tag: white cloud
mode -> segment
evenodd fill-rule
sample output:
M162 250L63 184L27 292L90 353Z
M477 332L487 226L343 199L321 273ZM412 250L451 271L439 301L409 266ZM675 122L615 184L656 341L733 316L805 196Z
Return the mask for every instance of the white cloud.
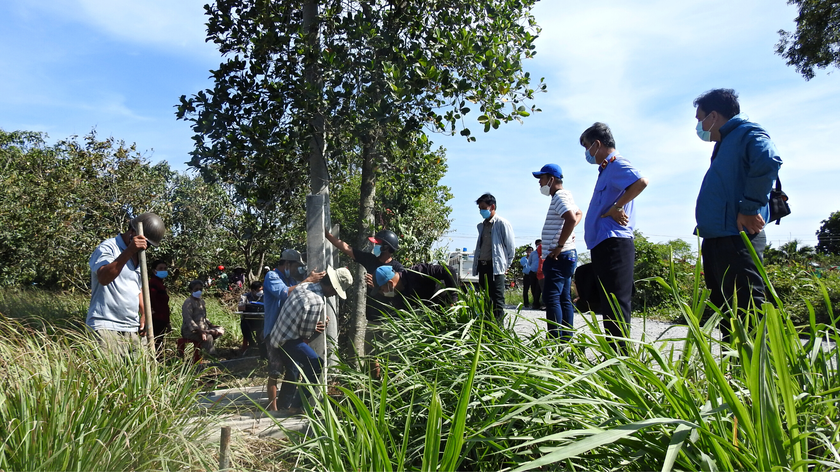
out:
M173 52L218 56L213 44L205 44L206 34L204 8L205 0L146 0L142 1L130 0L34 0L27 4L28 9L20 8L21 15L30 15L46 13L92 26L111 37L134 44L151 46Z

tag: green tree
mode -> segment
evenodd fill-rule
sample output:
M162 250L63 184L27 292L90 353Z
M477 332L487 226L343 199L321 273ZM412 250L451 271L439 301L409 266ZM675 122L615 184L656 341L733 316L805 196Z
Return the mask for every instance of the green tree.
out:
M674 261L678 283L682 287L688 286L688 280L692 272L691 266L697 261L688 242L678 239L663 243L655 243L646 238L640 231L634 231L634 243L636 254L634 273L636 280L658 277L668 280L671 261ZM653 282L636 284L632 303L637 309L652 308L660 305L669 299L669 293L657 283Z
M789 0L788 4L798 7L799 13L795 21L797 26L795 32L779 30L780 39L776 46L776 53L785 58L789 66L794 66L799 73L808 81L815 76L814 68L824 69L830 66L840 67L840 2L833 0Z
M145 211L152 211L161 215L166 223L169 214L166 193L167 180L174 174L165 162L151 165L135 148L113 138L99 141L94 131L88 134L80 144L75 136L48 147L44 134L20 132L7 133L0 130L0 159L4 169L0 177L0 249L3 261L14 261L0 266L0 280L4 283L38 284L47 288L87 289L90 277L87 263L91 253L100 242L125 230L130 218Z
M820 229L816 233L818 241L816 248L817 253L826 254L840 255L840 211L832 213L827 219L822 220Z
M208 15L208 36L228 58L213 75L216 85L189 98L182 97L177 116L192 121L196 143L192 164L221 169L236 168L243 159L269 159L279 166L294 166L316 147L322 147L332 176L341 175L349 165L361 169L357 234L369 233L375 223L376 183L380 164L394 158L389 149L413 147L422 127L475 139L463 121L475 106L485 131L529 115L536 108L526 109L522 101L533 99L530 75L523 71L522 61L533 56L535 39L539 30L530 11L536 0L406 1L320 1L318 19L312 17L314 2L280 2L223 0L206 8ZM358 284L360 305L355 308L356 325L363 323L364 288ZM311 166L322 164L318 159L310 160ZM354 333L356 345L362 337Z

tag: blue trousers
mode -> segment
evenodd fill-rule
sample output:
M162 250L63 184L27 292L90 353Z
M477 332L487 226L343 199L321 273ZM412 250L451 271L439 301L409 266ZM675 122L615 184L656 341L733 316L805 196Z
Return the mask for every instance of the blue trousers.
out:
M304 400L308 395L308 389L304 388L299 389L295 383L300 382L318 383L317 378L322 369L322 360L314 350L302 338L285 342L280 349L285 370L285 376L278 395L278 408L301 408ZM305 379L301 380L301 370Z
M543 264L544 283L543 298L546 308L546 317L548 321L548 334L553 337L559 337L565 341L571 340L574 323L574 306L572 302L570 288L577 261L577 254L576 249L560 253L556 260L550 257L546 258Z

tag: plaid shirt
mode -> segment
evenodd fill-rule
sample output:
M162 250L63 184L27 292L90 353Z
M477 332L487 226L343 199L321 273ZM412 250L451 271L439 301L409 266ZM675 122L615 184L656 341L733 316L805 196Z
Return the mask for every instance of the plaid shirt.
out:
M303 338L308 340L315 332L316 325L321 319L325 304L325 300L320 283L304 283L298 285L289 295L283 306L271 332L269 340L272 346L278 348L288 341Z

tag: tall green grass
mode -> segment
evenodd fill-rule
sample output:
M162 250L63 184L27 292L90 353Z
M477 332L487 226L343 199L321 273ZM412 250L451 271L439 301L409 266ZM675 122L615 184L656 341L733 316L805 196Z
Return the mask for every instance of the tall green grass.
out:
M210 419L196 415L197 389L194 372L187 366L172 368L161 366L147 355L139 355L135 360L126 360L103 354L90 336L76 331L53 327L49 330L36 329L0 316L0 465L1 470L171 470L209 468L211 456L203 439Z
M723 345L714 335L718 323L734 315L728 307L715 307L715 314L701 324L709 293L699 287L699 266L692 293L680 293L673 278L653 280L667 289L687 320L688 334L677 339L667 332L661 339L628 342L628 354L619 356L611 348L594 315L585 316L587 329L577 333L572 344L561 344L539 332L524 337L489 320L489 303L480 292L463 292L457 305L442 312L424 308L400 312L389 325L393 340L383 355L384 376L379 382L343 363L330 375L340 385L308 411L312 431L298 443L299 469L350 470L623 470L636 471L659 470L835 470L840 467L838 412L840 393L838 335L830 307L832 324L816 324L811 306L810 325L795 327L781 302L752 308L734 318L735 343ZM314 388L327 393L323 385Z

